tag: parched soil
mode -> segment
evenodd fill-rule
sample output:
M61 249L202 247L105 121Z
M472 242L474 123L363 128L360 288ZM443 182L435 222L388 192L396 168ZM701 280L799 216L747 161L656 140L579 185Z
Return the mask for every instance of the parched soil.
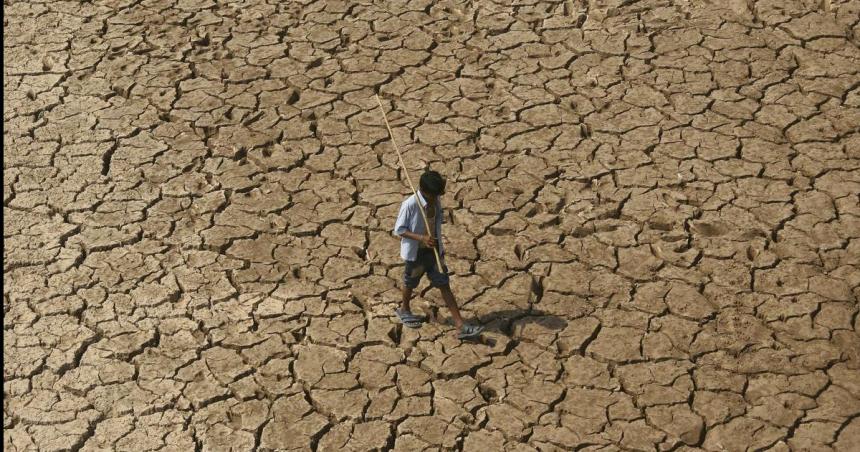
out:
M567 0L551 2L305 1L140 0L10 1L4 2L3 369L3 450L452 450L473 451L668 450L860 450L860 1L820 0ZM459 343L436 290L422 292L413 303L432 320L419 330L404 329L394 318L403 269L392 227L401 201L410 193L374 97L381 96L414 181L426 166L447 176L445 242L453 289L467 317L488 326L481 342Z

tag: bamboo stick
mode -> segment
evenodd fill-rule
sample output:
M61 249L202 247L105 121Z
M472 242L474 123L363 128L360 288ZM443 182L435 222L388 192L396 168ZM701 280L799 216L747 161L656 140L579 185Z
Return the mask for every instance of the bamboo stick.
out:
M430 230L429 222L424 209L420 202L420 198L417 193L409 175L409 172L405 164L400 151L395 141L393 133L388 121L384 108L378 95L375 96L380 109L393 146L397 153L400 164L406 176L407 181L418 202L419 209L425 224L425 229L428 233ZM439 235L437 230L437 239L439 242L433 249L437 264L437 268L440 273L444 273L438 249L439 244L441 244L441 235ZM437 206L436 215L442 215Z

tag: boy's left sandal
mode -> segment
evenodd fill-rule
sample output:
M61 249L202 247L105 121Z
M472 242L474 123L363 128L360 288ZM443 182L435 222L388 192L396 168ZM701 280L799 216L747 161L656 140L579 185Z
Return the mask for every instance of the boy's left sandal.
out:
M399 309L396 309L395 312L402 324L410 328L418 328L421 326L423 319L420 317L415 315L410 312L405 312Z
M462 327L458 336L459 339L472 339L479 336L484 329L484 327L480 325L476 325L464 324Z

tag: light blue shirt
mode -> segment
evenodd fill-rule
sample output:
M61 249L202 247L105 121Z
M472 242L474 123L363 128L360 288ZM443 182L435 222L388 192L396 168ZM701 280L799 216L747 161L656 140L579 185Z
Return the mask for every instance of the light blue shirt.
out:
M393 231L395 235L399 236L405 232L410 232L421 235L426 234L425 224L417 203L415 194L404 200L401 204L398 216ZM417 257L417 253L420 245L419 241L401 237L401 257L405 260L414 261ZM442 236L443 211L441 203L437 196L435 225L437 245L441 256L444 252L441 238ZM418 196L421 202L421 206L426 209L427 202L419 191Z

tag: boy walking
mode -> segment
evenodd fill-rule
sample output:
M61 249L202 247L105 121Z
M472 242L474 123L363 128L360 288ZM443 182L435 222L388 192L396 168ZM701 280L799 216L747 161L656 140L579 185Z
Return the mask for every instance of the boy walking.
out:
M444 262L442 270L438 269L433 248L437 249L441 259L444 254L441 238L441 229L443 222L443 212L440 200L445 191L445 181L437 171L427 171L420 178L418 196L413 195L402 202L394 229L394 234L401 237L401 256L405 262L401 307L395 311L403 324L411 328L420 328L423 318L411 314L410 301L422 277L426 273L433 287L438 287L445 302L450 311L460 339L474 338L483 331L483 326L464 324L449 284L448 270ZM430 230L427 231L420 209L424 209Z

